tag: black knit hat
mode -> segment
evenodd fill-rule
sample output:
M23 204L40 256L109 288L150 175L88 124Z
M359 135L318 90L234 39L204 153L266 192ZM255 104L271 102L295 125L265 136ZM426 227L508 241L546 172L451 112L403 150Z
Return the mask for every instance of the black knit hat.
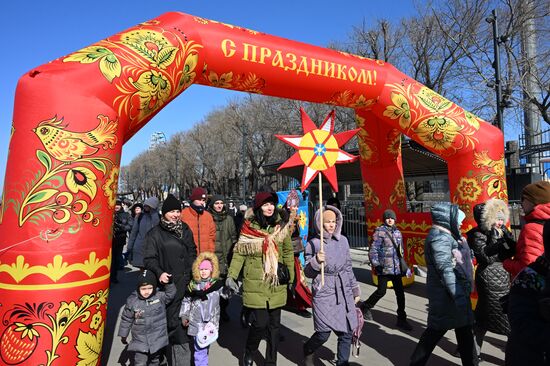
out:
M168 194L168 195L164 201L162 207L161 211L163 216L168 212L172 211L173 210L181 210L181 202L173 195L172 194Z
M151 285L155 288L157 285L157 281L156 276L152 271L148 270L144 270L138 278L137 285L138 290L140 286Z
M394 211L390 209L388 209L384 211L383 216L383 220L385 220L391 218L395 220L396 220L396 215Z

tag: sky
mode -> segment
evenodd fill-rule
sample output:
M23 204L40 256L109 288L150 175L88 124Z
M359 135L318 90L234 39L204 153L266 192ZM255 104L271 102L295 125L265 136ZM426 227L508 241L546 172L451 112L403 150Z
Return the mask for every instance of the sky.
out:
M96 0L87 2L62 0L52 0L30 1L20 0L4 2L0 16L4 37L4 55L0 60L2 79L0 86L0 189L3 188L12 118L15 90L19 78L31 69L73 52L126 29L170 11L177 11L260 31L268 34L323 47L334 41L345 41L352 32L354 26L360 26L364 20L373 24L379 19L384 18L395 22L415 12L413 0L391 0L391 7L387 1L357 0L322 1L316 0L243 1L239 0L226 1L160 0L149 1L137 0ZM126 165L148 147L151 134L163 131L167 138L178 132L190 129L214 109L223 107L230 101L242 97L243 93L216 88L193 85L166 107L123 146L121 164Z

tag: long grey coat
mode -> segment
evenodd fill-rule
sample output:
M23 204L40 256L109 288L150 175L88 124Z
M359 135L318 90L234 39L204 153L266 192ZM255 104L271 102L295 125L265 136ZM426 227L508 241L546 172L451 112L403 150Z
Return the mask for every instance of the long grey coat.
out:
M144 205L148 205L151 209L150 213L142 212L139 218L134 220L133 226L130 235L127 248L127 251L132 253L132 259L131 261L132 265L139 267L144 267L144 264L145 236L151 229L159 224L160 218L157 211L158 207L158 200L156 197L152 197L144 201Z
M167 323L165 306L170 303L176 294L176 288L174 284L168 284L165 286L166 292L159 291L147 299L140 298L137 293L138 290L134 291L128 298L121 316L121 320L118 335L121 337L127 337L131 330L132 338L128 347L129 351L145 353L153 353L168 345Z
M337 224L335 232L331 235L324 231L325 270L325 283L321 288L321 267L315 256L320 249L320 241L319 237L311 239L306 246L305 253L306 265L304 269L306 277L313 279L312 289L313 297L312 303L314 323L314 330L322 332L331 331L350 332L354 330L358 324L354 300L354 296L360 296L360 289L353 272L349 246L347 238L341 235L343 220L341 212L333 206L328 206L324 209L335 211L337 218ZM320 231L320 211L316 212L315 219L315 228L318 235Z
M455 237L459 231L457 218L458 214L458 207L447 202L434 205L431 211L433 225L425 241L425 258L427 266L427 290L429 303L428 316L428 327L440 330L449 330L473 324L474 319L470 300L471 284L470 279L466 278L460 271L456 269L453 260L452 249L456 249L459 245Z

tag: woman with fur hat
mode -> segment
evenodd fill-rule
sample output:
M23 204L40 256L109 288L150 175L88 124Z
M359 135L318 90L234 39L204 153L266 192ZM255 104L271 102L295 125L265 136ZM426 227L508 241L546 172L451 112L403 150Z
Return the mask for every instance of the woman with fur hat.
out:
M542 226L543 221L550 219L550 182L545 181L541 181L527 185L523 190L521 203L524 214L525 224L519 235L514 256L503 261L503 266L511 275L513 279L519 272L543 253Z
M238 287L235 281L243 268L243 305L250 310L249 317L250 326L243 357L243 365L248 366L253 365L253 357L258 348L260 342L266 334L267 345L264 365L276 365L281 313L281 308L285 305L287 298L287 285L279 283L280 266L287 266L290 284L294 278L294 258L288 222L283 222L281 212L275 208L278 201L276 193L266 192L258 192L255 197L253 210L247 211L239 239L233 250L233 255L230 265L226 285L234 292L238 291Z
M308 242L305 252L306 265L304 270L307 277L313 279L312 287L313 298L312 302L314 325L314 333L304 345L305 366L314 366L314 352L326 342L333 331L338 337L337 356L336 365L348 365L353 332L358 323L355 305L360 299L360 289L353 272L349 246L347 238L341 235L343 220L341 212L334 206L326 206L324 210L318 210L315 216L314 224L317 236ZM320 243L321 213L323 217L323 229L324 247L321 251ZM324 285L321 284L321 266L323 262L325 266Z
M412 274L409 268L403 273L400 263L404 254L402 234L396 226L396 214L392 209L386 209L383 214L383 223L375 231L373 235L373 241L369 253L369 258L371 262L371 267L374 268L378 277L378 283L377 290L361 305L365 320L373 320L371 310L375 305L386 293L388 281L392 281L397 303L397 319L396 326L403 330L409 331L413 329L408 321L405 309L405 295L402 280L403 275L411 278Z
M223 282L219 277L220 274L217 256L213 253L209 252L202 252L193 263L192 271L193 277L189 285L184 298L181 304L180 315L183 326L188 328L188 335L194 337L194 366L207 366L209 347L217 338L219 329L220 311L220 299L229 297L226 291L224 292Z
M189 284L192 264L196 257L196 250L192 233L187 224L180 220L181 208L181 202L170 193L162 204L162 216L159 224L148 232L145 238L145 249L144 262L145 268L155 273L161 286L171 283L175 284L177 288L176 297L166 308L168 333L170 342L168 356L169 366L191 365L191 351L188 337L179 317L180 306L187 286Z
M478 356L480 355L482 343L486 332L490 331L498 334L509 335L510 327L507 317L503 310L499 299L509 293L510 280L508 272L504 269L498 254L500 247L508 246L510 249L514 244L511 234L505 225L509 218L509 210L507 204L499 199L490 199L485 203L474 206L474 218L478 225L467 233L468 242L474 253L477 263L477 268L475 277L478 299L475 311L475 321L474 330L476 339Z

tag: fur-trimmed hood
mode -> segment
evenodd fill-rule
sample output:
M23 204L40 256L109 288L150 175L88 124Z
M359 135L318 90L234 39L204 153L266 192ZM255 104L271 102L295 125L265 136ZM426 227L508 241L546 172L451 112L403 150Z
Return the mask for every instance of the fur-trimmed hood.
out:
M483 230L488 231L491 229L492 225L496 223L497 219L497 215L500 211L504 216L504 221L505 225L508 222L510 213L508 206L504 201L499 199L494 198L489 200L485 203L481 217L481 224Z
M201 281L200 273L199 268L200 263L204 260L209 260L212 264L213 268L211 278L214 279L219 279L219 264L217 256L211 252L203 252L198 255L197 259L193 262L192 271L193 279L198 282Z

